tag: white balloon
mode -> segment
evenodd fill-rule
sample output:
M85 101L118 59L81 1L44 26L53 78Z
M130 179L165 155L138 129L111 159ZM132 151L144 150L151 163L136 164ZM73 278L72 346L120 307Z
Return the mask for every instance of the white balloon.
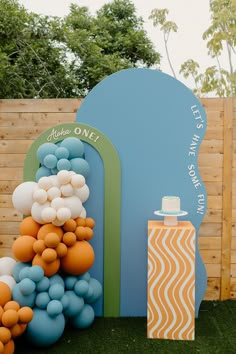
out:
M22 182L19 186L17 186L13 193L12 198L13 205L16 210L23 214L27 216L31 214L31 209L34 202L33 197L33 193L35 189L36 186L37 188L37 183L32 181Z
M60 189L62 196L67 197L73 196L74 194L74 190L71 184L69 183L67 184L65 184L60 187Z
M11 290L12 290L12 289L16 284L16 282L13 276L9 275L4 275L0 276L0 282L3 282L8 285Z
M79 216L82 210L82 204L79 198L75 196L71 196L71 197L64 198L65 207L69 208L71 212L71 218L75 219L76 218Z
M44 223L49 223L55 220L57 215L57 213L55 209L51 207L47 207L43 209L41 213L41 217Z
M85 218L86 218L87 213L85 208L83 207L82 206L82 210L79 216Z
M64 184L66 184L70 182L71 176L70 172L66 170L62 170L58 172L57 176L58 180L61 185Z
M60 197L53 199L51 203L51 207L55 209L56 210L65 206L64 199Z
M57 219L55 219L52 223L53 225L58 226L62 226L65 222L66 221L61 221Z
M80 188L84 186L85 184L85 180L84 176L80 174L75 174L77 175L73 175L71 179L71 184L73 187L74 188Z
M52 181L49 177L43 176L45 177L41 177L38 182L38 186L46 191L52 187L53 186Z
M89 197L90 192L88 187L86 183L83 187L76 189L75 190L75 195L80 199L83 204Z
M34 220L39 223L41 224L45 224L46 223L42 218L42 211L46 208L50 207L50 203L49 202L43 203L45 204L40 204L36 202L34 202L31 210L31 214Z
M71 218L71 212L69 208L67 207L62 208L58 209L56 214L57 218L59 221L63 221L65 222Z
M57 175L52 175L48 177L51 181L52 182L52 186L56 187L60 187L60 183L59 183Z
M42 204L46 202L47 200L47 192L43 189L40 188L35 191L34 190L33 197L34 201L39 203Z
M16 264L16 260L10 257L3 257L1 258L0 259L0 275L11 275L13 274L13 270Z
M47 196L49 200L52 200L56 198L61 197L61 192L59 188L55 186L51 187L47 192Z

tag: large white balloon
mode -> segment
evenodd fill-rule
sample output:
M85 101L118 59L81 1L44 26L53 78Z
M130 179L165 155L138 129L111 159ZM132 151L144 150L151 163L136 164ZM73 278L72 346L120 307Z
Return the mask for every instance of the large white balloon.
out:
M75 194L81 201L83 203L88 199L90 192L88 187L86 183L83 187L76 189L75 190Z
M16 260L14 258L8 257L4 257L0 258L0 275L11 275L13 274L13 270L16 264Z
M34 202L33 198L33 194L34 190L38 187L37 183L32 181L22 182L19 186L17 186L13 193L12 198L13 205L16 210L23 214L27 216L31 214L31 208Z

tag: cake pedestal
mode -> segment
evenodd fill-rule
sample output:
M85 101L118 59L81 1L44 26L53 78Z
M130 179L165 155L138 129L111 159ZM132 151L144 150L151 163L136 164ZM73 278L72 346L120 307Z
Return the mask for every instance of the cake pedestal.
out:
M168 225L164 225L163 221L148 221L148 303L147 326L147 337L178 340L194 340L195 332L195 236L196 238L195 229L191 223L187 221L179 221L177 225L172 226Z

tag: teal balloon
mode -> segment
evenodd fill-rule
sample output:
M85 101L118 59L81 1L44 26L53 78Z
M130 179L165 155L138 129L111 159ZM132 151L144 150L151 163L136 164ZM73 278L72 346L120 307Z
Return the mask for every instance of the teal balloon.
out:
M36 154L38 159L41 164L43 164L44 159L47 155L52 154L56 151L57 147L54 143L45 143L41 145L40 146L37 150Z
M65 288L68 290L72 290L77 281L77 277L72 275L68 275L70 276L66 276L65 280L64 278L65 284Z
M74 291L76 294L77 295L82 297L88 292L89 286L88 282L84 280L78 280L75 285L74 287Z
M68 306L69 304L69 297L65 294L64 294L60 301L61 301L63 308L64 311Z
M35 266L30 267L28 276L32 281L37 282L37 283L43 279L44 275L44 271L42 267L40 266L35 265Z
M51 300L49 296L48 292L45 291L45 292L38 293L35 300L35 304L38 308L45 309L46 309L48 304Z
M38 182L40 178L45 177L47 177L51 175L51 173L50 169L46 168L48 167L42 166L37 170L35 177L37 183Z
M50 169L52 169L56 167L57 165L58 160L56 156L52 154L48 154L50 155L46 155L43 161L43 165Z
M55 152L55 156L59 159L63 159L62 158L68 159L69 157L69 152L67 148L63 147L58 147Z
M82 274L77 277L78 280L84 280L88 282L89 281L91 277L89 272L85 272L87 273Z
M95 316L94 310L90 305L86 304L85 304L83 308L78 315L73 317L70 321L70 322L74 328L80 329L84 329L87 328L93 323Z
M80 174L84 176L86 178L88 177L90 170L90 168L88 162L82 158L74 158L70 160L71 166L71 170L78 174Z
M12 298L13 300L18 302L21 307L27 306L33 308L35 304L36 293L35 291L29 295L23 295L19 286L19 283L12 288Z
M58 159L57 166L58 171L65 170L70 171L71 169L71 162L67 159L64 158L59 160Z
M49 295L52 300L60 300L63 296L65 291L64 290L64 286L62 284L56 283L50 286L48 291Z
M30 267L26 266L27 267L24 267L20 270L19 275L19 279L20 281L24 279L29 277Z
M26 333L26 337L31 344L38 347L47 347L57 342L63 334L65 326L65 319L62 313L58 315L53 317L50 316L46 310L35 308L34 311L34 315L32 320L27 326Z
M48 277L44 276L36 285L36 289L38 292L42 292L47 291L50 285L50 282Z
M91 278L89 282L89 288L93 289L90 295L89 292L85 295L85 301L90 304L95 302L99 299L102 294L102 286L98 280L94 278Z
M47 307L47 311L49 315L49 316L54 317L58 315L63 312L63 307L62 303L58 300L52 300L48 303Z
M69 303L64 312L65 316L68 317L72 317L78 314L82 309L84 305L84 300L83 298L76 295L73 290L69 290L65 292L69 300Z
M17 283L20 282L21 278L20 280L20 273L22 269L26 267L27 267L28 269L31 264L27 262L28 263L21 262L17 262L14 267L13 269L13 273L12 274L14 278Z
M28 278L24 278L24 279L20 281L19 286L19 288L23 295L29 295L33 293L34 293L34 292L36 288L36 284L32 280Z
M82 157L84 153L84 146L81 140L77 138L73 137L70 137L66 138L61 142L60 147L62 147L66 148L69 152L69 157L70 159L78 157Z
M53 275L49 278L50 286L54 284L61 284L64 288L64 280L59 274L55 274Z

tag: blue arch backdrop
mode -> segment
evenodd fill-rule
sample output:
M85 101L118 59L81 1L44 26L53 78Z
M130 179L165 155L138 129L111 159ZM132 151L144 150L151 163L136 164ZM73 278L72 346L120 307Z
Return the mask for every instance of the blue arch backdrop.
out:
M93 89L84 100L77 113L76 122L88 124L102 131L111 141L117 150L121 161L121 266L120 273L121 277L120 294L120 316L146 316L147 298L147 224L148 220L159 218L153 215L154 210L161 209L161 198L166 195L178 195L181 199L181 209L188 211L189 215L179 219L191 221L195 227L197 236L199 228L206 211L207 203L206 191L198 171L198 151L206 129L206 114L200 102L188 88L177 80L162 72L149 69L128 69L116 73L106 78ZM90 164L91 172L87 182L90 188L90 198L86 203L86 209L89 215L96 219L96 234L93 241L93 246L95 250L96 260L91 273L102 282L103 278L103 198L104 190L103 179L104 175L102 161L92 147L88 145L86 151L86 159ZM196 242L196 275L195 312L197 317L200 304L205 293L207 280L205 268L199 253L197 237ZM102 300L96 307L97 315L103 315Z

